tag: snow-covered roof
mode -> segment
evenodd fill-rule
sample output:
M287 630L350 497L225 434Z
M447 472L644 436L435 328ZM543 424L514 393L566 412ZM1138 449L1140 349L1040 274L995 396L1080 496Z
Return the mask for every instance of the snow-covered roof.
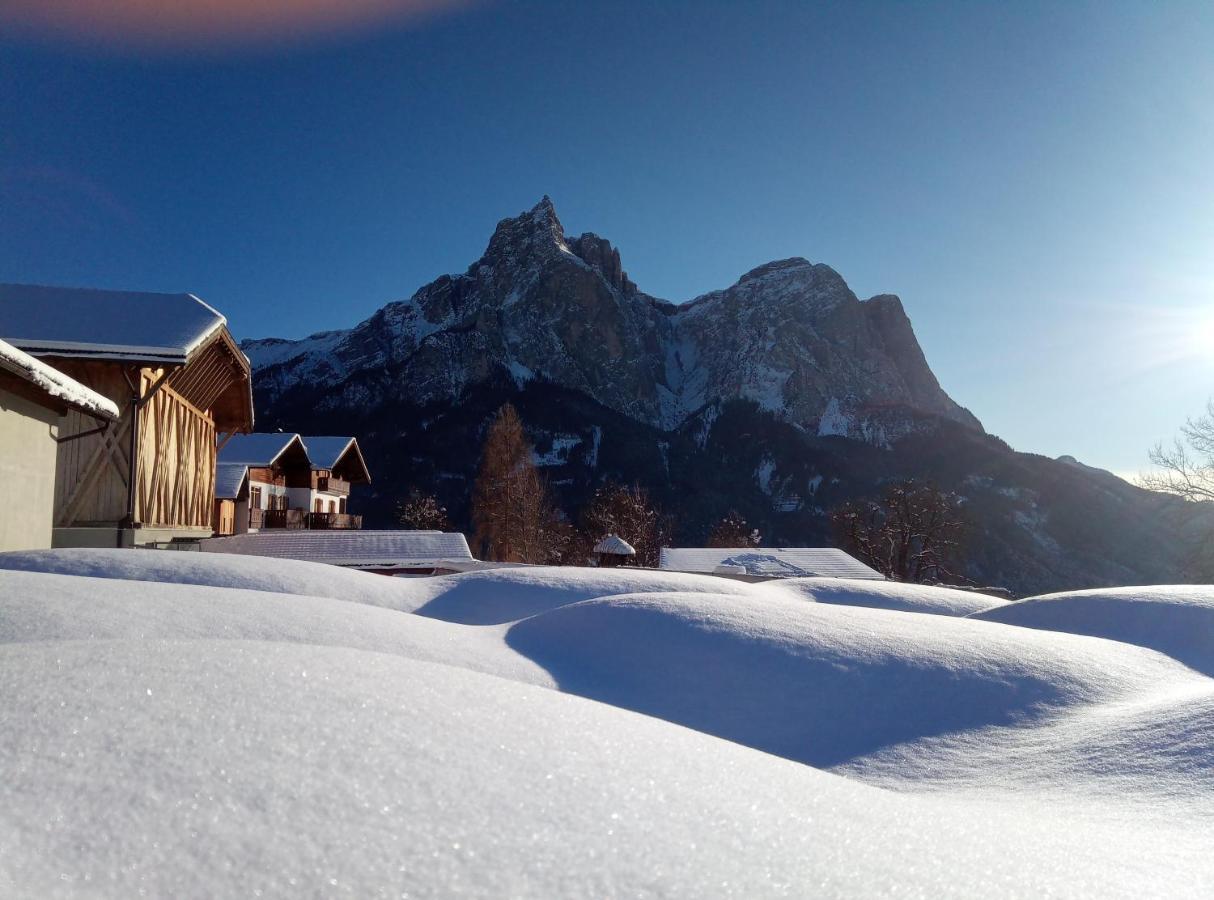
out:
M687 572L713 573L720 567L729 567L730 575L740 568L750 575L797 577L816 576L884 580L880 573L841 550L834 548L661 548L659 568Z
M110 399L88 388L56 369L0 339L0 368L31 384L60 403L80 410L91 415L115 421L120 415L117 405Z
M248 472L248 465L241 463L225 463L221 462L216 465L215 499L238 499L241 487Z
M184 364L193 352L227 322L222 315L194 295L88 289L0 283L0 338L30 353L80 357Z
M636 554L635 549L627 542L615 534L610 534L593 547L593 552L597 554L604 554L628 556L632 556Z
M313 468L332 469L351 444L356 440L352 437L346 436L303 436L303 440Z
M273 464L287 449L294 441L303 441L297 433L272 432L265 433L238 434L231 437L218 453L218 462L222 464L241 463L251 466L268 466Z
M313 469L334 469L348 453L353 453L362 471L363 480L370 482L370 475L355 437L348 436L303 436L302 439L306 448Z
M201 542L203 551L230 553L310 561L362 568L395 568L432 567L445 560L467 561L474 559L463 534L434 531L284 530L209 539Z

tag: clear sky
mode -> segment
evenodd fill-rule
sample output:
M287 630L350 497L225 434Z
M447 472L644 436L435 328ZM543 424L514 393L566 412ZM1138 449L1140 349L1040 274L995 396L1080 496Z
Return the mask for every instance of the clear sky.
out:
M762 261L796 255L835 266L858 294L899 293L942 386L1015 447L1131 473L1145 465L1148 446L1169 436L1214 393L1214 3L1008 3L919 4L480 2L418 16L382 12L273 41L274 21L234 44L193 24L167 39L84 23L73 30L30 20L34 0L0 0L0 280L195 292L226 312L238 337L295 336L354 323L444 272L461 271L481 253L495 223L551 194L568 232L595 231L619 245L627 271L644 290L677 302L726 285Z

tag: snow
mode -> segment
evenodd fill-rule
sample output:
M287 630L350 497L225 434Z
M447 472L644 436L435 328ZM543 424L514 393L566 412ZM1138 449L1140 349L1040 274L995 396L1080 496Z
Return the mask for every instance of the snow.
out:
M820 418L817 431L819 436L840 436L847 437L854 426L854 422L850 416L842 412L838 399L832 396Z
M573 567L525 567L463 573L411 582L411 608L421 615L469 625L498 624L515 621L567 605L611 595L651 592L723 593L746 597L752 586L707 575L694 575L627 568L605 569Z
M815 577L811 578L790 578L760 586L796 594L814 602L955 616L964 616L1006 606L1007 600L978 593L942 587L846 578Z
M882 574L837 548L767 548L763 547L707 548L665 548L661 549L659 567L665 570L688 572L711 573L720 566L742 566L749 575L790 576L828 576L883 580Z
M313 468L332 470L354 441L354 437L346 436L303 436L303 441Z
M597 554L607 554L627 556L634 556L636 552L634 547L626 541L614 534L610 534L594 546L593 552Z
M457 563L474 562L464 534L414 530L274 530L212 538L201 542L201 551L206 552L301 560L344 566L371 568L405 568L432 567L444 562Z
M120 414L117 406L112 400L88 388L56 369L0 339L0 368L10 372L37 387L51 397L91 415L115 421Z
M57 355L186 363L190 354L227 323L222 315L194 295L69 288L32 285L0 284L0 338L30 352L53 352Z
M582 439L579 435L563 434L554 434L551 438L551 445L548 451L541 454L533 451L533 461L535 465L541 467L567 465L570 452L582 443Z
M978 614L985 619L1024 627L1095 636L1147 647L1164 653L1209 675L1214 675L1214 586L1200 585L1108 588L1042 595L997 607Z
M218 452L218 462L222 464L243 464L251 466L269 466L283 454L291 444L297 440L303 441L297 433L272 432L268 433L237 434L230 437Z
M1117 640L985 621L994 615L1049 612L1057 625L1083 629L1089 601L1128 637L1147 606L1177 634L1212 608L1210 589L1132 589L1006 605L963 619L940 590L816 578L751 585L715 577L636 570L516 568L414 580L385 578L294 561L208 554L113 550L0 554L0 847L0 884L23 896L101 895L620 896L1202 897L1214 890L1214 682L1199 665Z
M215 499L237 499L241 487L248 473L248 465L241 463L221 463L216 464Z

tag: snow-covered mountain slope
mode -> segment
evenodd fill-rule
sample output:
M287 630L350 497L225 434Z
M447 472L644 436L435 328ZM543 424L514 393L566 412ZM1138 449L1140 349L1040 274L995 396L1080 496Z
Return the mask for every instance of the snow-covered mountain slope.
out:
M418 403L455 396L501 371L520 382L538 378L584 393L613 410L665 429L675 428L704 406L746 398L804 428L884 441L883 429L908 427L904 411L943 416L980 430L979 422L945 395L929 368L898 299L888 295L861 302L832 268L798 259L770 263L743 276L736 285L676 307L641 293L622 270L618 251L596 234L567 239L551 201L546 197L530 211L499 223L484 255L462 275L442 276L404 301L391 303L351 330L323 332L301 341L253 340L242 345L256 369L259 388L270 402L296 385L327 387L322 404L369 403L377 390L405 390Z
M843 605L846 583L828 605L741 584L731 594L700 591L704 578L610 571L584 579L542 568L429 579L389 579L281 560L259 560L261 575L218 557L126 551L86 554L0 554L0 563L59 570L51 573L0 568L0 847L0 882L12 896L348 894L352 896L1208 896L1213 887L1214 680L1158 652L1110 640L983 621ZM380 607L419 608L470 585L446 612L495 620L528 607L541 610L510 625L466 625ZM60 574L85 558L89 576ZM373 605L332 599L347 589ZM298 591L248 589L277 581ZM495 590L504 612L487 616Z
M357 434L376 481L354 498L369 525L390 527L396 502L411 489L437 493L459 528L470 524L469 501L485 424L505 401L517 406L559 504L572 521L604 480L640 484L676 521L675 542L701 546L714 522L735 509L777 546L814 546L833 541L827 514L842 502L876 494L893 479L928 479L964 498L972 528L960 574L1023 594L1111 584L1181 580L1193 510L1088 467L1012 451L940 389L899 300L888 294L861 301L833 269L795 257L759 266L732 286L676 307L641 292L624 272L618 251L595 234L568 237L547 197L532 210L499 223L482 257L463 274L444 276L348 330L324 332L302 341L258 340L242 344L253 363L259 429Z

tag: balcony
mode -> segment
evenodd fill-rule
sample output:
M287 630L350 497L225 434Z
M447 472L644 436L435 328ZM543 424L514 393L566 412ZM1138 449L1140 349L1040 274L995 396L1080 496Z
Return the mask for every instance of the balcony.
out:
M333 530L362 530L362 516L345 513L309 512L303 509L285 509L263 510L253 508L249 510L249 528L262 530L275 529L298 530L316 529Z
M307 527L306 522L307 513L301 509L275 509L264 511L263 523L261 527L267 529L291 529L300 530Z
M362 516L345 513L332 513L328 512L320 513L307 513L307 529L338 529L357 530L362 528Z
M351 488L351 482L337 477L329 476L318 478L317 490L324 492L338 493L344 495L349 495Z

